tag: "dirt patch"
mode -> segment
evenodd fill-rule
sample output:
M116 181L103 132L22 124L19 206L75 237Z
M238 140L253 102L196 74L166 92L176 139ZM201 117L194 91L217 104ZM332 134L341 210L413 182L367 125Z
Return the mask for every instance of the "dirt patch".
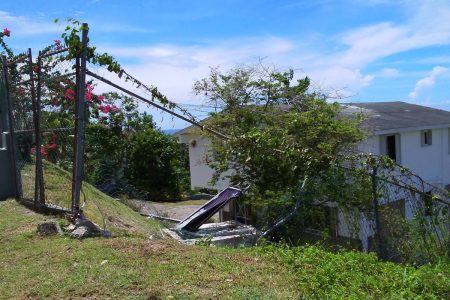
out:
M134 203L135 207L139 207L139 212L146 215L153 214L174 219L180 220L184 219L196 211L202 205L187 205L182 202L174 203L166 204L168 203L160 203L147 201L135 200L129 200ZM216 221L220 220L218 214L217 214L211 218Z
M133 226L125 222L120 219L116 218L112 216L108 216L107 219L110 223L114 224L116 227L129 229L132 228L133 228Z
M112 240L107 243L112 247L112 248L125 253L139 253L143 256L147 256L151 254L155 254L166 253L178 246L179 249L179 245L171 242L165 241L148 241L137 243L131 243L126 241L120 240Z

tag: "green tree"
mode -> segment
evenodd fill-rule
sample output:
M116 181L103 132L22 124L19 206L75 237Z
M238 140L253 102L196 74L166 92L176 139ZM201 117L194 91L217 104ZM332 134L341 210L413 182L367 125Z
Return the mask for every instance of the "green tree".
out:
M111 194L126 194L132 197L145 198L158 201L167 200L176 200L181 197L181 193L187 189L188 183L188 171L183 167L184 155L175 138L166 135L157 129L150 115L138 111L138 107L133 98L128 97L114 93L103 94L102 107L92 107L90 111L90 122L86 130L86 137L85 174L89 181L103 187L105 191ZM107 113L105 107L115 108ZM113 103L121 103L120 107L115 107Z
M329 103L324 95L311 91L309 77L295 80L293 70L280 73L260 65L259 67L242 67L223 72L218 69L212 69L208 77L195 83L194 90L196 94L206 96L212 104L222 108L222 112L213 114L209 121L209 125L220 129L228 135L229 139L225 140L212 136L212 150L206 159L209 164L215 171L215 181L227 170L234 170L230 177L232 184L251 185L247 198L256 206L265 205L268 212L273 218L267 222L272 223L283 214L291 211L305 178L310 178L304 188L319 190L318 184L321 178L326 177L335 170L334 166L344 159L345 153L363 138L364 134L359 128L361 118L357 117L352 119L339 117L339 103Z
M181 155L181 147L175 139L156 130L147 129L147 130L137 132L131 137L130 142L129 150L127 154L127 164L125 170L126 178L137 187L148 192L150 199L158 201L169 201L179 200L182 192L187 189L189 182L187 174L187 170L183 168L183 161Z

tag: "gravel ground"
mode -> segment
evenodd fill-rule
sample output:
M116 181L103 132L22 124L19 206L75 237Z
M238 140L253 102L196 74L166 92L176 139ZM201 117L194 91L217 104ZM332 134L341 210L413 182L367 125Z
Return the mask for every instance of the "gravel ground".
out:
M133 200L136 206L140 207L140 213L145 214L154 214L175 219L182 220L191 214L198 209L201 205L183 205L181 201L179 205L173 203L169 204L153 202L137 200ZM218 221L218 214L212 217Z

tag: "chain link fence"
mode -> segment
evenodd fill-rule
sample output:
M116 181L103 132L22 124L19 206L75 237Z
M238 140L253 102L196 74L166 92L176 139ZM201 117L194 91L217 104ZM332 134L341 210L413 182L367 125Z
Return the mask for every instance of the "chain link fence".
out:
M36 106L34 88L34 84L32 76L33 69L31 54L31 49L26 53L20 54L15 61L8 61L6 70L7 74L8 88L10 107L12 114L11 130L14 134L14 139L16 144L14 157L16 161L17 182L21 187L21 197L28 200L34 199L36 188L36 173L35 166L36 159L35 155L36 137L34 113Z
M54 54L50 53L41 53L38 59L38 95L40 127L40 153L42 164L43 181L42 184L42 192L45 198L45 203L63 208L70 209L72 200L72 179L75 142L74 138L75 133L76 87L76 60L64 60L65 51Z
M41 208L71 213L76 217L80 212L80 200L83 175L84 127L86 116L85 94L86 88L85 76L88 39L87 35L88 27L84 24L81 41L82 51L72 59L68 59L68 48L63 48L59 41L40 52L34 63L31 48L27 53L16 56L13 60L2 64L2 77L5 84L5 101L8 105L8 121L10 125L12 149L11 159L14 163L17 175L16 186L16 197L25 202L33 204L35 208Z
M443 257L448 257L450 252L450 201L448 192L444 189L428 183L412 173L402 174L394 172L398 175L382 176L373 178L376 191L373 195L374 201L378 201L378 217L375 209L369 219L373 220L370 224L370 229L373 233L369 241L369 248L378 252L380 257L393 261L403 261L421 263L438 260Z
M269 240L287 242L294 245L309 243L320 243L334 249L342 247L359 249L368 252L376 252L380 258L391 261L417 263L435 262L450 255L450 194L444 188L430 184L418 176L402 167L398 166L392 169L385 169L381 167L357 168L338 167L337 172L343 175L344 185L339 185L340 191L332 182L337 177L328 177L325 181L311 181L307 189L294 201L298 201L297 211L279 228L278 223L292 213L295 206L290 195L275 195L271 200L261 199L247 203L250 210L250 222L264 232L270 232ZM332 184L330 189L326 184ZM243 218L247 215L237 215Z

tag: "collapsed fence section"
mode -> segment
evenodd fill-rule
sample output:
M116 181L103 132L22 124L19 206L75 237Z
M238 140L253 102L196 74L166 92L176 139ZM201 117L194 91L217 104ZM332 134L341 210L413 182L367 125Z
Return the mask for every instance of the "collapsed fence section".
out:
M360 154L355 164L350 167L339 164L329 170L326 177L309 177L304 179L300 192L294 195L282 191L276 194L266 193L264 197L250 196L244 200L249 212L249 222L264 233L260 237L275 242L281 241L294 245L319 243L333 249L348 248L377 253L379 258L390 261L420 264L448 259L450 252L450 192L441 186L430 184L409 170L392 162L388 158ZM237 218L246 216L238 213Z
M378 252L379 256L385 259L393 261L405 261L419 263L438 260L443 257L448 257L450 253L450 203L447 191L424 181L419 177L413 174L399 175L397 171L393 173L398 175L376 177L372 179L376 188L373 195L374 207L371 225L374 239L369 240L374 243L369 247Z

